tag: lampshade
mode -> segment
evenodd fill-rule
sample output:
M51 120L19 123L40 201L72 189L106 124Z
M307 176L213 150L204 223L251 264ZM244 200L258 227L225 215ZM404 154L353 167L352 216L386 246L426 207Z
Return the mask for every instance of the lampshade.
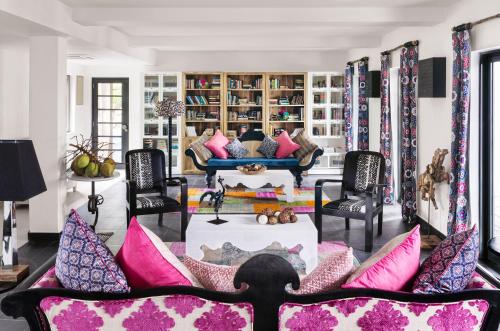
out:
M33 144L31 140L0 140L0 201L24 201L47 190L38 161Z

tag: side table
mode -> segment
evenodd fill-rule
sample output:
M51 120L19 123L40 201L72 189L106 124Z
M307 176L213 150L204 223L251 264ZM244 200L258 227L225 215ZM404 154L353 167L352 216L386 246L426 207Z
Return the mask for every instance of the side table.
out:
M90 226L94 229L97 224L98 220L98 206L104 203L104 197L100 194L96 195L95 190L95 183L100 182L109 181L118 178L120 175L118 171L115 171L111 177L92 177L77 176L72 172L67 174L67 178L72 181L87 182L91 182L91 193L88 197L88 202L87 206L90 213L95 215L94 223Z

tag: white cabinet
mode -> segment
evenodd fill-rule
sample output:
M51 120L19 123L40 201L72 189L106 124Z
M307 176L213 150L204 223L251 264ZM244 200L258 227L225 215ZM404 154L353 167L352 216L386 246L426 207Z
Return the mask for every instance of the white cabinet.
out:
M176 73L154 72L154 73L144 73L143 85L142 130L142 138L143 148L156 148L162 150L165 154L166 163L168 161L168 118L158 117L155 112L155 103L170 97L182 102L181 87L181 73ZM181 136L181 130L180 126L182 122L180 117L172 119L172 171L175 173L180 173L181 152L180 150L182 145Z

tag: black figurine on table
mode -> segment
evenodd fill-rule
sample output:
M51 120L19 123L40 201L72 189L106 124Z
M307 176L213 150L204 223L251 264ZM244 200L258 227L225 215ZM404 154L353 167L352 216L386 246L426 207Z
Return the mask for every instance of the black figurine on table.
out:
M216 219L207 222L218 225L221 224L228 222L225 220L223 220L219 218L218 212L222 205L224 201L225 188L223 184L223 178L219 176L218 180L217 180L220 185L221 185L222 189L216 192L214 191L204 192L200 198L200 203L203 201L206 196L210 196L209 203L208 201L208 206L212 206L213 204L215 215L216 213Z

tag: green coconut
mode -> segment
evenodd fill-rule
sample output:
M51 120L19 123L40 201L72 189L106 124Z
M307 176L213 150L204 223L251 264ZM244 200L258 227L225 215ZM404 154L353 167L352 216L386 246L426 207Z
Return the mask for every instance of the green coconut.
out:
M103 162L100 167L100 174L105 177L112 177L115 169L115 166L109 162Z
M99 166L97 163L93 162L89 162L88 166L85 169L85 176L88 177L94 177L98 176L99 172Z
M82 169L84 169L89 165L90 161L90 156L86 153L82 153L84 154L81 154L75 159L76 163L75 163L77 168Z

